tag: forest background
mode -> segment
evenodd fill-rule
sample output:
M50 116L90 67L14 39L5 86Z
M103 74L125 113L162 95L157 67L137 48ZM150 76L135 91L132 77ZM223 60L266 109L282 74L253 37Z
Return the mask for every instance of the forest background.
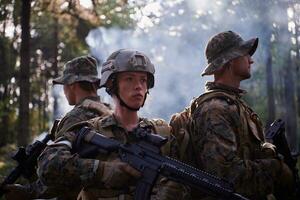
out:
M48 131L54 119L62 116L71 108L66 105L61 88L52 87L51 80L62 73L64 63L72 58L87 54L95 55L100 65L109 54L120 48L133 48L145 52L156 65L156 86L150 93L149 101L142 110L142 115L150 117L159 117L169 120L171 115L182 110L195 97L204 91L204 85L210 78L199 77L206 64L204 51L208 38L221 31L232 30L241 34L243 38L259 37L259 46L254 58L255 62L252 69L252 78L242 83L242 88L248 91L245 100L258 114L266 127L278 117L286 121L286 133L291 150L296 153L300 147L299 133L300 117L300 1L294 0L157 0L0 0L0 178L15 164L8 162L10 153L18 146L28 144L41 133ZM105 92L99 92L105 101L110 101Z

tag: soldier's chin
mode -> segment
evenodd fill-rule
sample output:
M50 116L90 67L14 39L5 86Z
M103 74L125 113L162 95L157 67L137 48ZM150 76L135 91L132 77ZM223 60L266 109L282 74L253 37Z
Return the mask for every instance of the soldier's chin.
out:
M136 109L140 109L142 106L142 104L135 104L131 106L132 108Z
M249 73L250 74L245 74L243 78L244 80L247 79L251 78L251 74Z

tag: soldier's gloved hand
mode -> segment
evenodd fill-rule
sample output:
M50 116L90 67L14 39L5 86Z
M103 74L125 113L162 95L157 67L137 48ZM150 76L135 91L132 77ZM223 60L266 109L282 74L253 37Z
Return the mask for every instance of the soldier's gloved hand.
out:
M261 155L259 157L263 159L266 158L275 158L277 157L276 146L270 143L266 142L262 144L261 149Z
M26 186L18 184L12 184L4 186L4 188L7 192L5 194L5 199L8 200L30 200L34 198L34 196L30 188L30 186Z
M128 164L120 161L121 160L115 160L113 161L100 161L99 167L97 172L100 177L101 182L104 183L105 186L109 188L122 188L126 186L126 187L131 183L135 182L135 180L141 176L141 173L132 167Z
M173 200L175 199L180 200L189 199L189 193L188 188L181 184L167 179L166 178L162 178L160 181L160 182L157 194L155 199L160 200Z

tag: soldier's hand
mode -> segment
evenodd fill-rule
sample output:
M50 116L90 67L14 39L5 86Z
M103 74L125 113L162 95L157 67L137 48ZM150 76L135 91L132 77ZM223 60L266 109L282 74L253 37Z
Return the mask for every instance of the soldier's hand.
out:
M262 144L261 149L260 155L257 156L262 159L269 158L275 158L277 157L276 146L270 143L266 142Z
M7 185L3 188L7 191L5 194L5 199L8 200L29 200L33 198L31 191L29 187L18 184L10 184L12 185Z
M181 184L167 179L166 178L162 178L160 181L157 194L155 199L160 200L171 200L175 199L180 200L189 199L189 193L191 193L187 190L190 188L187 188Z
M131 183L135 182L135 180L141 176L141 173L132 167L128 164L120 161L121 160L115 160L113 161L104 161L100 162L100 169L98 169L98 173L100 173L100 178L106 187L113 188L121 188L127 186Z

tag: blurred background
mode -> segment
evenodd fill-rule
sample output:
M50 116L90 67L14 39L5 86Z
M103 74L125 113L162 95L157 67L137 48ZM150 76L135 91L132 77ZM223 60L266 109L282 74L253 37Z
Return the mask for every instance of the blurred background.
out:
M204 84L210 79L199 76L206 64L204 52L206 43L211 36L221 31L232 30L239 33L245 39L259 37L259 46L253 58L255 62L252 68L252 78L243 82L241 87L249 92L244 99L258 113L266 127L277 118L285 119L289 144L293 152L299 151L300 88L300 0L142 0L0 0L0 173L10 167L6 155L18 145L26 145L41 133L48 131L54 119L61 117L73 107L68 106L62 91L62 87L53 87L51 80L61 74L65 62L75 57L87 54L95 55L100 65L112 51L122 48L133 48L145 52L156 66L156 77L155 86L140 114L149 117L159 117L169 121L172 114L183 110L193 98L204 92ZM110 102L110 97L101 89L99 93L104 101Z

